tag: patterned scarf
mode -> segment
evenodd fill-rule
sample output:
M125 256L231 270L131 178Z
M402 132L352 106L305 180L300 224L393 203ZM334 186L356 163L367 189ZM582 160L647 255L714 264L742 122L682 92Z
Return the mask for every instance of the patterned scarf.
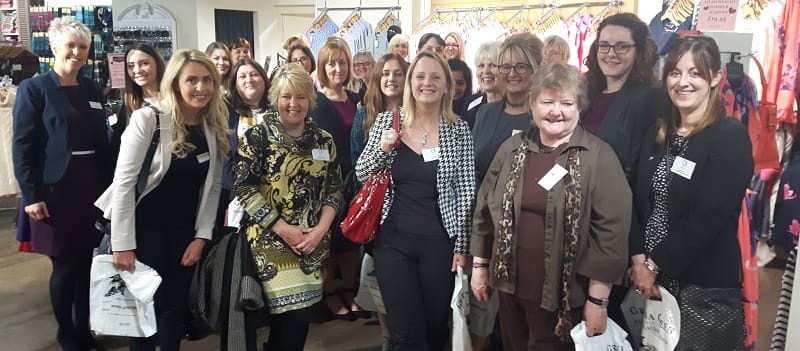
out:
M579 148L571 148L568 152L566 164L567 174L564 179L565 189L565 207L564 230L565 234L561 283L561 305L558 312L558 322L554 333L566 341L569 337L569 333L573 326L570 313L569 296L569 283L572 279L578 240L582 201L581 186L581 173L579 153ZM507 180L502 198L502 216L497 230L498 244L495 251L496 258L493 269L496 278L507 281L511 279L514 259L513 254L514 203L513 198L521 173L524 168L528 145L528 138L526 137L514 152L512 167Z

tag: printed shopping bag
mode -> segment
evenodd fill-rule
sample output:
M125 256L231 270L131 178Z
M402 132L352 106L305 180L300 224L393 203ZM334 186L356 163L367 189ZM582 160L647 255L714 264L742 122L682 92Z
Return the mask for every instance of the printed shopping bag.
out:
M622 328L609 318L607 321L606 331L602 334L591 337L587 336L586 331L586 322L582 321L571 330L570 334L575 345L575 351L596 351L600 350L605 351L634 351L629 342L626 340L627 334Z
M455 285L453 295L451 301L451 307L453 312L452 351L472 351L472 345L467 320L470 308L470 291L469 277L464 272L461 266L457 266L457 273L455 277Z

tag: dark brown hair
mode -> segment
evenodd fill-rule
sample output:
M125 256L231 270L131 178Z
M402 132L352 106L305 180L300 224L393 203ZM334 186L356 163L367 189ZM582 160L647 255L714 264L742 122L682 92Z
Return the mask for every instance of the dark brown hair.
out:
M251 107L244 102L236 86L237 80L238 70L244 66L253 66L265 82L265 87L263 95L259 101L258 108L261 110L265 110L270 103L268 93L270 89L270 81L266 72L260 64L249 58L243 58L236 63L231 70L231 78L229 84L229 99L231 107L239 114L248 116L252 114Z
M125 87L124 100L127 119L130 118L132 112L142 107L144 103L144 93L142 87L134 82L128 73L127 62L128 57L131 52L136 50L141 51L153 58L156 68L156 86L160 87L161 81L164 75L165 69L165 64L159 52L153 47L147 44L141 43L137 43L125 52L125 65L126 69L125 76Z
M670 88L667 84L667 77L675 68L682 57L687 53L691 53L694 60L694 65L702 78L711 84L715 74L721 74L721 61L719 48L713 38L702 36L687 36L673 40L670 46L665 61L662 76L662 85L666 93ZM687 137L695 134L725 115L725 109L719 91L721 83L711 87L708 98L708 104L702 118ZM658 128L657 141L662 144L667 136L673 134L679 127L681 123L681 115L674 103L670 99L669 109L662 118L658 119Z
M438 34L432 33L426 33L424 34L423 34L418 43L418 50L421 51L426 43L432 38L433 38L443 47L444 47L445 43L444 39L440 36Z
M636 56L630 72L623 86L640 85L650 86L656 83L654 67L658 59L657 47L647 25L636 15L632 13L618 13L603 20L597 29L597 35L584 62L588 68L587 76L589 88L589 98L592 99L606 88L606 78L601 69L597 58L598 50L597 46L600 39L600 34L605 27L609 25L621 26L631 31L636 51Z
M296 50L300 50L307 56L311 63L311 72L307 72L310 74L316 70L316 62L313 54L310 48L304 45L294 45L288 49L287 54L287 63L291 63L291 59L292 53Z

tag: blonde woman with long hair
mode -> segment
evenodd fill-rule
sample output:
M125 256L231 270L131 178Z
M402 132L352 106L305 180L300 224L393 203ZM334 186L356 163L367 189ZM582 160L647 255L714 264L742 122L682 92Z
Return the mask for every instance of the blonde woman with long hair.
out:
M137 260L155 269L163 279L155 296L158 333L150 338L131 338L131 350L154 350L157 344L163 350L178 350L183 335L188 291L193 266L199 259L207 240L211 239L220 190L223 158L229 150L226 108L220 90L220 77L213 63L203 52L196 50L180 50L171 58L161 83L162 100L152 105L133 112L130 124L122 135L122 141L113 184L100 199L99 206L110 203L112 224L111 241L114 263L118 269L132 271ZM160 134L152 164L144 165L149 171L145 188L135 200L137 178L155 130Z
M449 303L453 290L454 275L458 265L465 268L468 262L470 224L475 195L474 161L470 127L452 111L453 79L449 68L441 55L430 51L421 51L411 63L404 89L403 107L400 111L401 130L399 134L392 129L393 111L381 112L374 122L365 148L356 165L356 177L363 182L377 170L390 169L393 178L384 201L380 231L374 243L375 272L387 314L387 320L391 336L392 350L443 350L446 344Z

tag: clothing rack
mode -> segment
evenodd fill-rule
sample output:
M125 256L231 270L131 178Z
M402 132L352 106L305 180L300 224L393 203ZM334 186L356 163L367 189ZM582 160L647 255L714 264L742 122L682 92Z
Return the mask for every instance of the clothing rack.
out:
M425 26L431 19L438 19L444 14L452 14L476 12L487 11L490 13L483 18L486 20L495 13L499 11L518 11L507 20L510 21L530 10L537 9L541 10L548 9L552 11L565 8L571 8L578 7L576 13L588 7L596 7L605 6L604 10L607 11L614 7L621 7L624 1L616 0L611 1L586 1L570 3L557 4L553 1L549 3L540 2L540 4L532 4L508 6L470 7L459 8L435 9L417 24L418 30Z
M394 6L364 6L352 7L327 7L327 3L322 7L318 8L319 13L315 19L311 22L311 26L309 27L309 31L315 31L330 18L327 16L328 12L345 11L352 11L346 18L350 20L354 18L357 20L360 16L361 11L385 11L389 12L384 17L384 19L388 18L391 12L397 10L397 11L401 10L401 6L399 6L399 0L398 1L398 5Z

